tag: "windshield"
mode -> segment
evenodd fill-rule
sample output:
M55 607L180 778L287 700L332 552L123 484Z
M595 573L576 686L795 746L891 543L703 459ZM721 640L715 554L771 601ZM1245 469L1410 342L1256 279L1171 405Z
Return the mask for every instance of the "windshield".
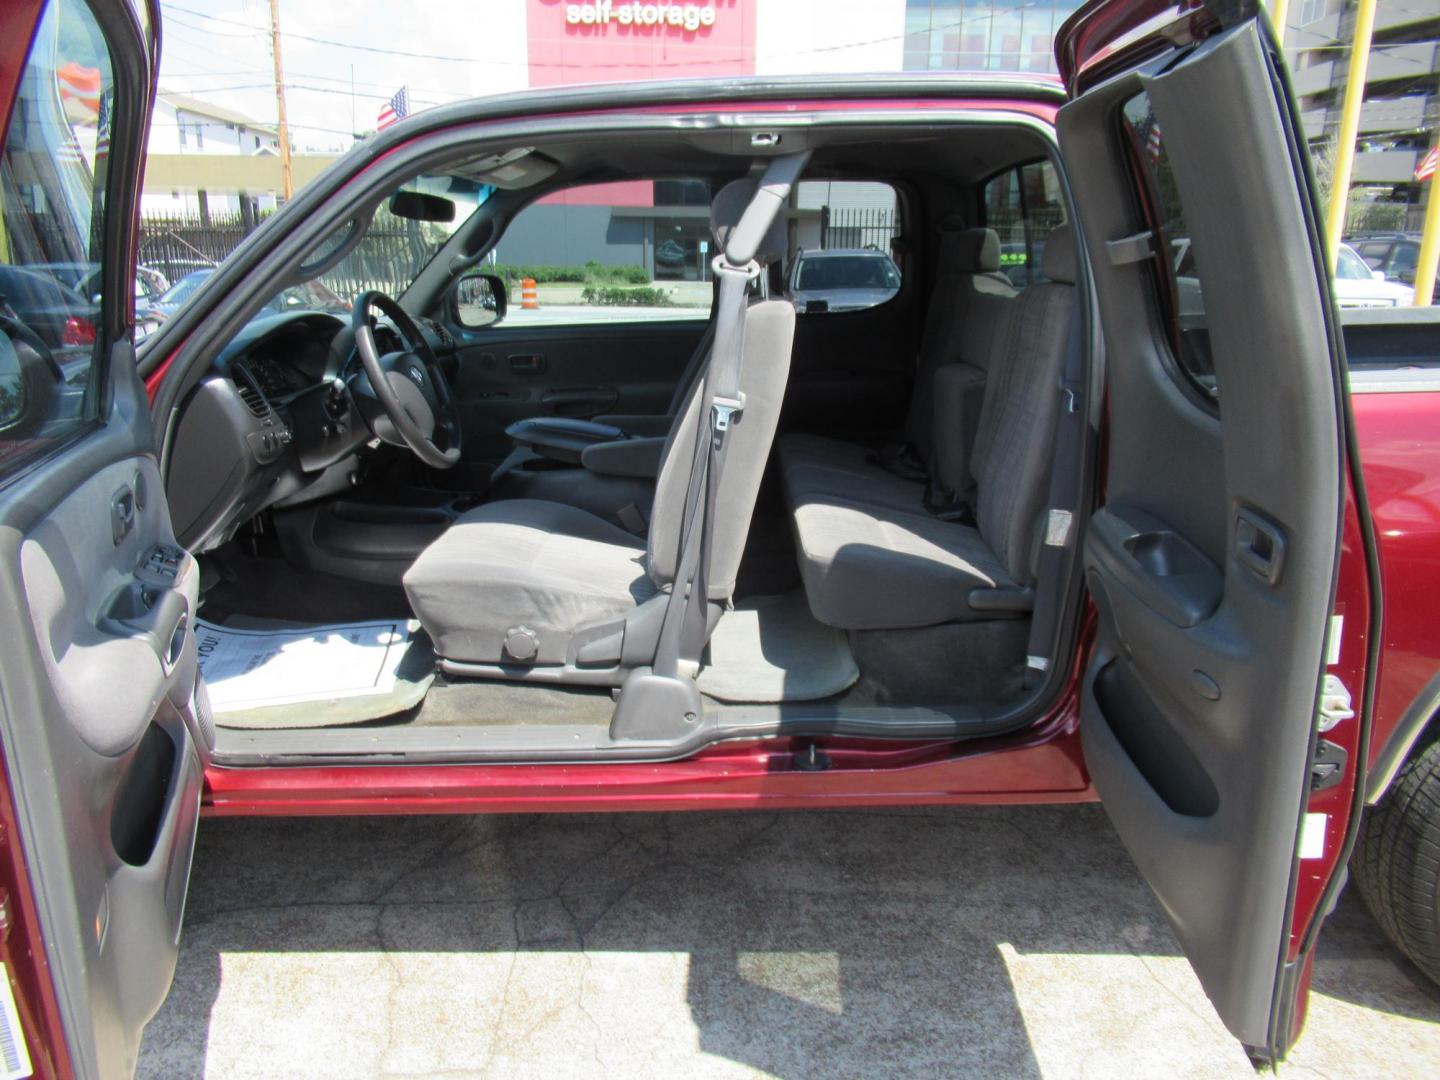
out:
M803 259L798 272L796 288L803 291L854 289L899 289L900 275L887 256L877 255L833 256Z
M318 311L341 314L349 311L355 298L366 290L379 290L395 298L404 293L423 268L487 198L493 189L464 179L443 174L423 174L402 185L400 190L439 196L455 204L454 219L448 222L416 221L394 215L386 202L378 208L360 240L340 259L307 282L289 282L270 297L254 319L285 312ZM318 245L308 258L310 265L323 265L329 253L348 243L352 223L346 222Z

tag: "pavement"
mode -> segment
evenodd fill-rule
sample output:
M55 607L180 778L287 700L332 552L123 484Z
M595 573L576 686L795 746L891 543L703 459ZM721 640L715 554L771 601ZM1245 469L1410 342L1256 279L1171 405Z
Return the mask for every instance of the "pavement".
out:
M753 1077L1254 1077L1248 1060L1214 1015L1156 905L1097 806L805 812L214 820L203 823L175 987L145 1036L141 1077ZM1306 1033L1290 1057L1289 1075L1336 1077L1440 1076L1440 992L1389 947L1354 895L1345 895L1321 940Z

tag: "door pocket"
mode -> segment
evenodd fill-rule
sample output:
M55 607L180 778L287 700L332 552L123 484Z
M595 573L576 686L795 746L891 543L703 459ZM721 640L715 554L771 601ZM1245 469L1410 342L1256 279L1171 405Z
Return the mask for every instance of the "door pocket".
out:
M1148 694L1125 660L1116 658L1100 664L1092 677L1091 692L1101 718L1137 771L1172 812L1189 817L1204 818L1212 816L1218 808L1219 798L1215 784L1196 755L1172 725L1165 712Z

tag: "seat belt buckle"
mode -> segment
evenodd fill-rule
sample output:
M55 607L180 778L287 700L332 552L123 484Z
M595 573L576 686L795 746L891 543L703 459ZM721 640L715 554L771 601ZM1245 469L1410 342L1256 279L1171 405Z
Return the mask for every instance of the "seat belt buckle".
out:
M745 394L741 391L734 397L715 396L711 403L714 411L714 429L718 432L728 431L731 423L732 417L743 412L745 403Z

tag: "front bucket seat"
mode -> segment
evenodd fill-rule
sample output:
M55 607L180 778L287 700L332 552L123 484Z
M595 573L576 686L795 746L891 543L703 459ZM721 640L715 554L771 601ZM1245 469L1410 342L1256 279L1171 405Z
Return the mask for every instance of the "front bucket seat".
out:
M442 669L453 675L619 686L629 670L653 662L669 589L679 568L687 489L699 425L709 419L703 379L695 379L685 405L672 422L663 452L648 533L644 540L578 507L543 500L513 499L486 503L461 516L419 556L403 578L409 601L433 641ZM708 625L711 629L732 594L761 478L771 447L789 372L795 317L791 302L750 297L745 308L741 385L744 406L729 431L716 499L708 577ZM711 208L711 228L720 251L757 192L755 180L739 180L722 187ZM784 215L776 215L753 256L761 268L786 255Z

